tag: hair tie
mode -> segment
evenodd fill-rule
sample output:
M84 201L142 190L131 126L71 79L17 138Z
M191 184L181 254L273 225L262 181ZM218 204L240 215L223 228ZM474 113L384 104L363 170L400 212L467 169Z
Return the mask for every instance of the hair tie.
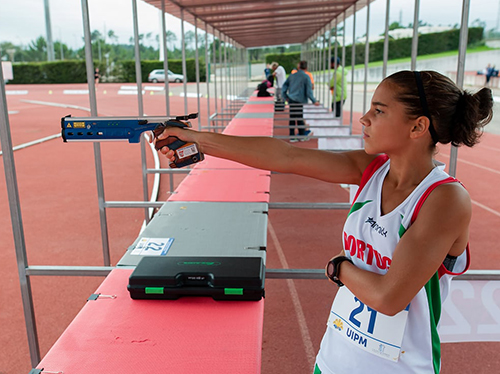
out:
M414 71L414 74L419 94L419 96L422 108L424 115L425 116L429 119L430 123L429 124L429 131L434 144L438 143L438 136L433 125L431 117L428 109L426 97L425 92L422 81L421 76L419 71Z

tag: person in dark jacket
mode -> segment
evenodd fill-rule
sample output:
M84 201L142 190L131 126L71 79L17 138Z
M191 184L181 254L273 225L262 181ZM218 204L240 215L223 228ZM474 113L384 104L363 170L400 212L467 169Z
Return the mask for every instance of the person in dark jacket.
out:
M290 141L295 142L299 140L304 141L309 140L309 136L311 135L311 131L305 129L305 125L303 119L303 104L307 103L309 98L315 105L319 105L319 101L317 101L313 94L311 80L305 72L307 69L307 61L300 61L297 73L290 75L283 85L282 89L283 97L289 103L290 110L289 133L291 137ZM296 125L298 128L298 134L299 138L294 138Z

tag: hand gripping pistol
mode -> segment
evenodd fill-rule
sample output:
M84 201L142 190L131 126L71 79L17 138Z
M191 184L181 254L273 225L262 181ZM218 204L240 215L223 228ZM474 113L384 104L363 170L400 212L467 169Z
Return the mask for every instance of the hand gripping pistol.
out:
M177 116L173 118L155 117L138 118L132 117L76 117L66 116L61 119L62 137L64 142L79 141L95 141L93 142L120 140L128 140L129 143L139 143L141 134L146 131L152 131L154 138L158 137L166 127L173 127L188 128L192 126L188 120L198 118L198 112L184 116ZM203 160L204 156L199 150L196 143L187 143L175 137L168 137L168 138L156 141L155 146L156 150L160 150L164 145L175 152L175 159L170 165L171 168L180 168Z

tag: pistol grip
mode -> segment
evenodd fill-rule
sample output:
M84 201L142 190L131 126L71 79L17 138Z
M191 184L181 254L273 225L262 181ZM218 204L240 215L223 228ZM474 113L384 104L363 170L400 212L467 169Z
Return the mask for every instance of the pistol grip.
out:
M162 147L166 146L175 153L175 160L169 164L171 168L180 168L203 160L204 156L198 149L196 143L188 143L181 140L176 137L168 137L167 139L157 140L155 144L156 150L160 150ZM177 139L170 143L171 139L172 138Z
M173 137L168 137L168 138L160 140L157 139L155 145L155 149L159 151L162 147L166 146L170 149L174 151L182 146L186 144L186 142L182 141L175 137L174 138L178 139L173 142L170 142L169 138Z

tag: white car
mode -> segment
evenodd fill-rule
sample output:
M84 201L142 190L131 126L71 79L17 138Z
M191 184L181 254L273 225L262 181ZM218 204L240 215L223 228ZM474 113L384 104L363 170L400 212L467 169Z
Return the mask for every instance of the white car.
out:
M165 73L164 69L157 69L152 71L151 71L148 77L148 81L151 82L155 83L160 82L164 82L165 80ZM171 82L180 83L184 81L184 76L180 74L176 74L168 70L168 81Z

